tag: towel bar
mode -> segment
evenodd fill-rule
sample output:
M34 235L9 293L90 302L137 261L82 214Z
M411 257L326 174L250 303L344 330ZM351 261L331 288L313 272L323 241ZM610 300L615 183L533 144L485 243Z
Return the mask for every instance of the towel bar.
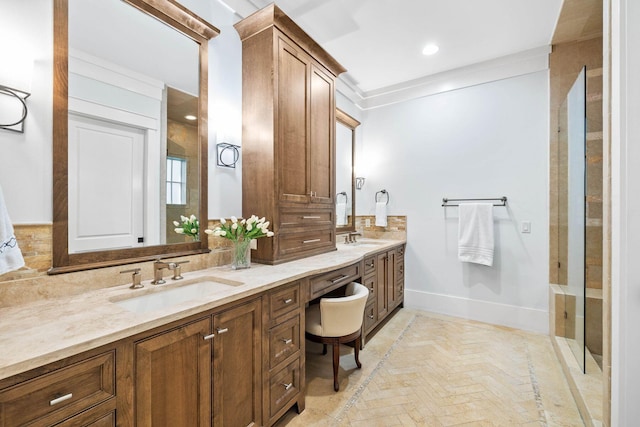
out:
M503 196L498 198L473 198L459 199L443 198L442 201L443 202L441 206L448 207L459 206L459 203L455 204L450 204L449 202L473 201L495 201L501 203L494 203L493 206L506 206L507 200L507 196Z

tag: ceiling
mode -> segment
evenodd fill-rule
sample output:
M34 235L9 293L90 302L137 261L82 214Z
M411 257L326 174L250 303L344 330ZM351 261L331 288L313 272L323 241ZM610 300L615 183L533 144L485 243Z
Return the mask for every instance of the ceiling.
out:
M340 79L361 94L377 93L430 76L507 56L521 52L550 45L563 0L276 0L277 5L348 70ZM243 17L269 4L271 0L220 0ZM441 48L434 56L424 56L421 52L426 43L436 43Z

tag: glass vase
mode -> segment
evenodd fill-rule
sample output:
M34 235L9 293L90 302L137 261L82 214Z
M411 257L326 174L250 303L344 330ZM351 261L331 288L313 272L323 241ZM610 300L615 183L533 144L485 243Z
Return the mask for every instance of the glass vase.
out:
M233 242L233 254L232 269L243 269L250 268L251 258L251 246L250 248L251 239L240 239Z

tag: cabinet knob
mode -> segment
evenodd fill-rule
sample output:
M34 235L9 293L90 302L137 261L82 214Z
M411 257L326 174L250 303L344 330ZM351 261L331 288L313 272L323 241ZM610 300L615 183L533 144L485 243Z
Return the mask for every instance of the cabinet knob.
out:
M61 403L70 399L74 396L73 395L72 393L68 393L68 394L58 397L50 401L50 406L53 406L57 404Z

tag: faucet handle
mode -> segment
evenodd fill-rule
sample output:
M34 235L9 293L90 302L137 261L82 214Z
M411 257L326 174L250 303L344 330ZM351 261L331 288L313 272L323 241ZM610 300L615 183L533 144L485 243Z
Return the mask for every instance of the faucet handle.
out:
M134 269L125 270L120 272L121 274L126 273L132 273L132 284L129 289L139 289L144 287L145 286L141 284L141 272L140 274L141 269L139 268L132 268Z
M175 280L179 280L184 278L181 274L181 264L189 263L189 259L185 261L175 262L171 263L174 264L169 269L173 271L173 275L172 279Z

